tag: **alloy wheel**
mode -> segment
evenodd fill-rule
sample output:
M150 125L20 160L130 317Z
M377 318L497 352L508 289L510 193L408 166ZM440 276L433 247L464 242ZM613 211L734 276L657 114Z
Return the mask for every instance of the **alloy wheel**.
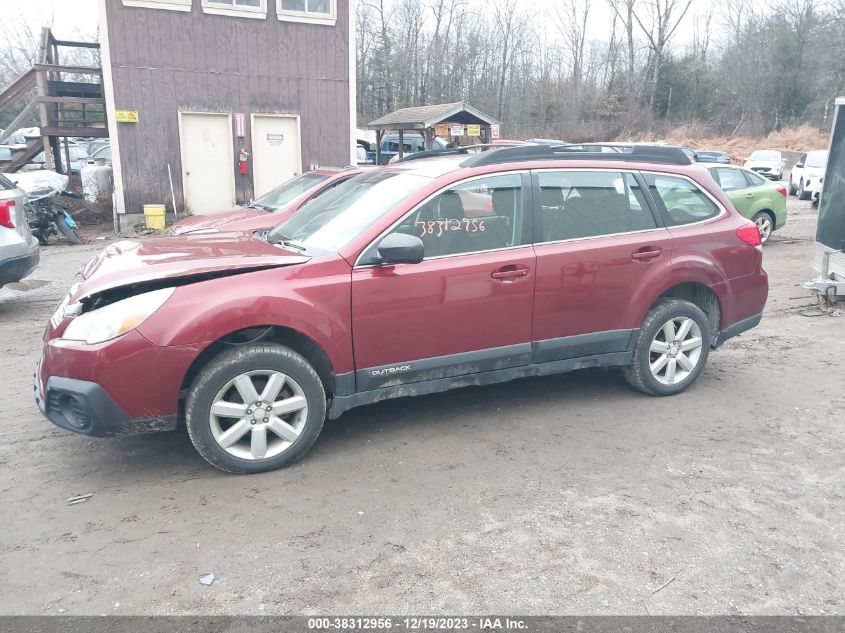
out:
M695 369L702 355L702 345L703 341L700 327L693 319L686 317L677 317L666 322L657 332L650 345L649 363L651 372L655 379L662 384L673 385L683 382Z
M308 407L304 392L300 385L288 375L272 370L246 372L229 381L219 390L212 403L209 418L210 427L215 441L228 453L238 458L248 460L260 460L274 457L289 449L302 433L307 419Z
M772 221L769 215L763 212L755 221L760 233L761 241L765 243L769 238L772 232Z

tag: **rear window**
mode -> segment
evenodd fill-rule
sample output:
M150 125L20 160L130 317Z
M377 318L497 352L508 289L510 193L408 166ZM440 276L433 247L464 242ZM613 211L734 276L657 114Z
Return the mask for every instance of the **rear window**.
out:
M693 182L682 177L658 174L643 174L648 186L665 222L669 226L678 226L703 221L717 216L720 212L719 206Z

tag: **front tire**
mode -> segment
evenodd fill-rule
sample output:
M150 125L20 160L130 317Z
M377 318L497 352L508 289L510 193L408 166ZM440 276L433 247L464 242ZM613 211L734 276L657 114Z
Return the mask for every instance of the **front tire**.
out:
M798 192L798 196L799 200L808 200L810 196L809 192L805 191L804 187L803 178L799 184Z
M55 221L56 224L59 230L65 238L73 244L78 245L82 244L82 239L78 231L75 227L71 227L67 222L67 219L61 214Z
M305 454L317 439L326 416L326 394L318 374L306 359L287 347L272 344L238 346L214 358L200 373L191 386L186 403L186 423L190 439L201 456L218 469L233 473L254 473L270 471L292 464Z
M791 176L790 179L788 186L788 194L792 196L795 196L797 192L797 189L793 182Z
M649 395L658 396L674 395L688 388L697 378L706 363L709 353L712 337L710 325L706 315L698 306L687 301L678 299L664 299L651 308L642 324L635 344L632 362L624 368L625 378L633 387Z

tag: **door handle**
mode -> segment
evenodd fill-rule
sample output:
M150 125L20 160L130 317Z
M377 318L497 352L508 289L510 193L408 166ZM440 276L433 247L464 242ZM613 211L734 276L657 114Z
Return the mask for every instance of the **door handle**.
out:
M491 278L495 280L504 280L513 279L525 276L529 274L528 267L507 266L491 272Z
M640 262L648 262L658 257L662 254L662 249L660 248L645 247L636 251L631 254L631 259Z

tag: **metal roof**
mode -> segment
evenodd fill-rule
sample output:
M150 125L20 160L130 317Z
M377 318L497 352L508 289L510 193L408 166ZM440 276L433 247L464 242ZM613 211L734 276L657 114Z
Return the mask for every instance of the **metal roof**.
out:
M495 124L496 120L469 105L464 102L457 102L453 103L440 104L399 109L371 122L366 126L370 129L387 130L398 129L426 129L446 120L457 123L490 125Z

